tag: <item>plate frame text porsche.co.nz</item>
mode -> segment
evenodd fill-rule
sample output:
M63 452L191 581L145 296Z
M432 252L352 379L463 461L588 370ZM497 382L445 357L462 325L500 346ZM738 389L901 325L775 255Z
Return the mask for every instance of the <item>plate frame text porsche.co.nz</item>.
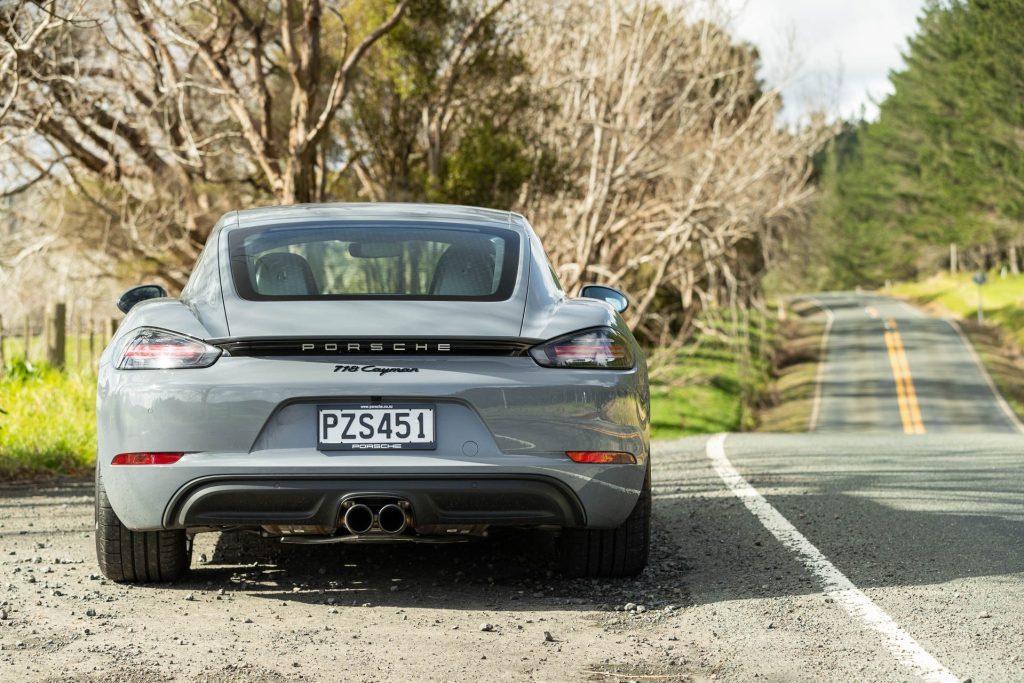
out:
M314 425L318 450L325 451L352 451L356 452L371 451L428 450L436 450L437 444L436 424L437 420L437 404L421 402L402 402L398 403L382 402L377 403L355 402L336 402L327 404L317 404L316 409L316 420ZM321 422L323 410L369 410L372 409L387 409L391 410L414 409L429 409L432 422L431 429L433 440L428 443L423 442L406 444L396 443L386 445L372 442L328 443L321 442Z

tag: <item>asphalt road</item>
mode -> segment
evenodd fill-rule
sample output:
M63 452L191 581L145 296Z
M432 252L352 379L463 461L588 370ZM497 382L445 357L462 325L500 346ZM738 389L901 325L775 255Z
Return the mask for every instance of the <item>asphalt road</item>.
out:
M971 349L952 323L926 316L905 304L882 297L841 293L814 297L831 320L819 380L814 433L798 435L745 434L672 444L659 460L658 499L664 511L676 500L691 511L688 589L697 604L692 612L710 611L726 679L742 680L853 680L1024 681L1024 444L1020 424L994 389Z
M810 298L828 312L831 322L819 388L820 404L814 431L827 432L986 433L1020 433L1019 423L995 392L973 352L953 322L927 316L903 302L879 296L831 292Z
M635 582L564 581L553 574L551 548L535 534L510 534L482 543L446 546L284 548L226 534L200 536L189 581L172 587L121 587L100 579L93 560L91 482L0 487L0 680L97 681L461 680L730 681L1022 681L1024 672L1024 441L954 328L887 299L839 294L816 297L832 316L814 434L795 435L745 434L688 439L655 445L654 551L650 568Z

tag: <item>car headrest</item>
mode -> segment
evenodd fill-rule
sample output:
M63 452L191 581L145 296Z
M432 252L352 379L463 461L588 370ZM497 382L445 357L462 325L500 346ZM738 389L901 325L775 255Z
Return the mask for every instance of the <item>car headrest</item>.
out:
M255 288L258 294L274 296L301 296L319 294L318 288L307 260L300 255L286 252L275 252L260 257L255 263Z
M430 291L431 295L448 296L487 296L493 293L495 284L494 279L496 259L493 246L488 241L472 246L454 245L448 248L439 260L432 281Z

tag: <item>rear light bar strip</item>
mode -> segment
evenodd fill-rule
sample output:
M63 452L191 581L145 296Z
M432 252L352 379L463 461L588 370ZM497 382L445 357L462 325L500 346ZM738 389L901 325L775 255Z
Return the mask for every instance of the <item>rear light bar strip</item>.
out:
M257 338L259 339L209 340L232 356L374 356L429 356L434 357L457 356L522 356L537 342L516 340L411 338Z

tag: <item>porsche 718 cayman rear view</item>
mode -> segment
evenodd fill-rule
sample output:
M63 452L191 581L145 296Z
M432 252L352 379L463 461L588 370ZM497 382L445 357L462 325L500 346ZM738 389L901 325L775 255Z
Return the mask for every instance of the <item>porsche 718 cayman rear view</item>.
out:
M593 286L574 299L563 293L531 226L518 214L473 208L426 205L353 204L284 207L228 213L217 223L180 298L167 298L156 285L130 289L119 304L128 314L102 357L99 376L96 540L99 563L106 577L123 582L174 580L188 570L192 536L203 531L245 530L295 543L439 541L485 536L492 527L536 527L558 533L563 570L572 576L633 576L646 566L650 521L649 398L644 357L620 315L627 302L615 289Z

